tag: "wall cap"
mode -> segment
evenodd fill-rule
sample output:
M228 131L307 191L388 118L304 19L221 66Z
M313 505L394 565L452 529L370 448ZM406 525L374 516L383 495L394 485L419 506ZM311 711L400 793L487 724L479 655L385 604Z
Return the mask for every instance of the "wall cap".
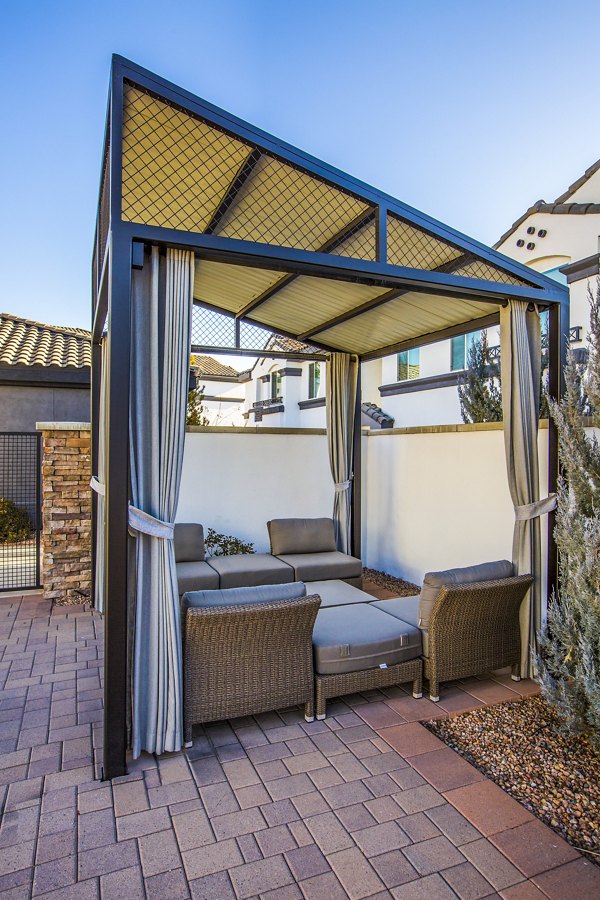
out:
M66 422L36 422L36 430L41 431L87 431L91 430L91 426L89 422Z
M236 426L186 426L186 433L221 433L244 434L283 434L288 435L292 434L301 435L326 435L326 429L322 428L285 428L253 426L244 427Z

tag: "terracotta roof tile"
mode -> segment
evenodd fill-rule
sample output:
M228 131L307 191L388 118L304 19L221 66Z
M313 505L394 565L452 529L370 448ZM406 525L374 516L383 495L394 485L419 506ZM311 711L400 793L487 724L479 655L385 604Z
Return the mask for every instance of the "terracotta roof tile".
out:
M191 363L197 376L220 376L236 378L240 374L237 370L216 360L212 356L193 354Z
M7 313L0 313L0 365L21 366L50 366L82 368L91 366L91 333L83 329L48 325L21 318Z

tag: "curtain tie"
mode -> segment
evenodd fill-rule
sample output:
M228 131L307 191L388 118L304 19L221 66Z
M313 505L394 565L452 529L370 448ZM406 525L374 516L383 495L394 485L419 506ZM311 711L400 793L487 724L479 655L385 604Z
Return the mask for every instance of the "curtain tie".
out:
M174 523L165 522L129 504L128 521L129 528L139 533L145 534L156 538L168 540L173 539L174 533Z
M351 484L350 480L339 482L340 483L335 483L334 487L335 489L335 493L340 493L349 489Z
M90 482L90 486L98 495L105 496L105 487L104 483L100 482L96 476L92 476Z
M515 521L527 521L539 517L552 511L556 508L557 502L556 494L551 494L546 498L542 499L529 504L515 507Z

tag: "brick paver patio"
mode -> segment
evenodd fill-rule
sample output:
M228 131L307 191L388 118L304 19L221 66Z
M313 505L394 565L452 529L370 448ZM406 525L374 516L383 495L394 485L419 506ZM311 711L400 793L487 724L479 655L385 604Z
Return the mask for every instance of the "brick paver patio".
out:
M500 897L511 900L600 896L600 871L429 732L418 721L532 691L534 686L502 679L471 679L443 690L441 704L415 700L399 687L329 704L327 721L306 724L297 708L200 728L191 751L159 758L147 756L132 764L130 775L107 784L95 779L102 738L101 618L81 607L54 607L38 596L0 597L0 785L3 815L0 831L0 898L157 898L315 898L466 898Z

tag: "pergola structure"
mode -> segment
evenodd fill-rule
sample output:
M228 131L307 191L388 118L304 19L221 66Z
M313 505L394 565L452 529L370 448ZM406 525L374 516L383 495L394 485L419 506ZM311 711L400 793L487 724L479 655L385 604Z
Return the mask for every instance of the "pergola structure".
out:
M194 251L192 352L260 354L273 331L309 344L314 358L336 353L354 354L365 361L497 324L502 307L517 299L549 311L549 373L551 395L558 396L569 330L567 289L553 281L260 130L121 57L113 58L93 262L93 345L92 390L93 468L98 471L100 380L104 379L107 413L104 428L105 539L104 546L106 639L104 777L125 773L127 707L128 509L130 498L130 381L132 272L143 268L145 247L174 248ZM360 480L353 483L353 547L360 556ZM555 485L558 469L557 438L550 426L550 491ZM556 554L549 539L549 584L556 580ZM106 328L110 335L108 355L101 374L101 339ZM360 416L355 418L355 453L359 454Z

